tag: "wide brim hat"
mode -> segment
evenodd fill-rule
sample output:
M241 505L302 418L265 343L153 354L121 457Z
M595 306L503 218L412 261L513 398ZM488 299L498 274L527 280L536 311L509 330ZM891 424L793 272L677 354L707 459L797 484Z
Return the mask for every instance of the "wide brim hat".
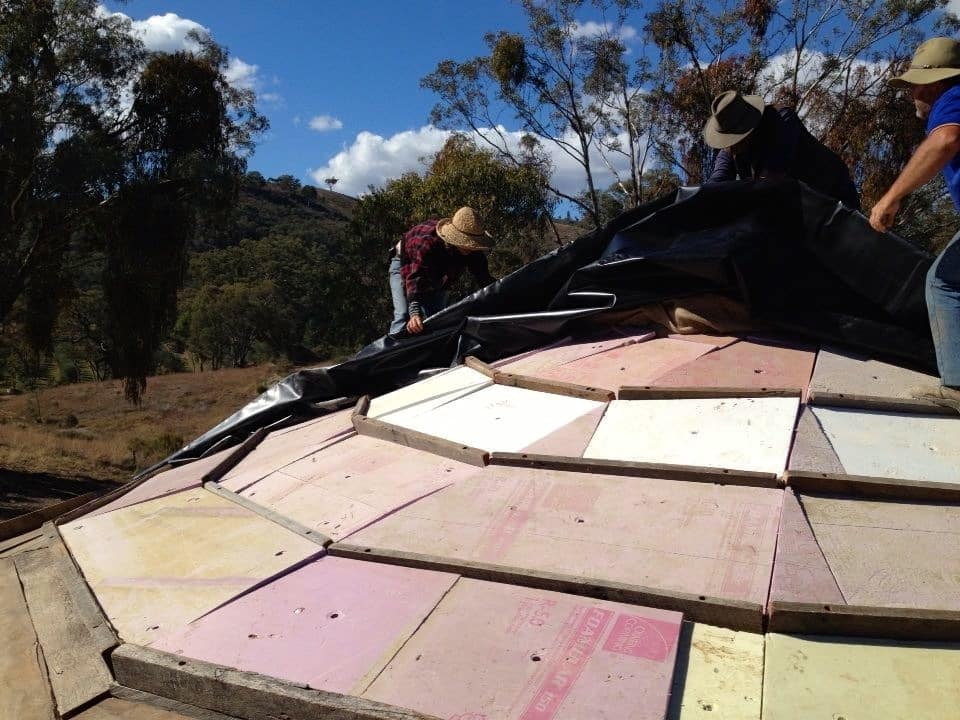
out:
M757 95L743 95L738 91L731 90L720 94L714 100L711 107L711 116L704 127L703 136L706 143L711 147L717 149L729 148L747 137L759 124L763 115L765 104L763 98Z
M929 39L920 45L914 55L908 70L898 76L891 78L888 82L895 87L907 87L915 85L925 85L955 77L960 76L960 42L949 38L940 37Z
M492 237L485 230L482 223L473 207L462 207L450 218L439 219L436 226L436 232L446 243L461 248L478 251L490 250L492 246Z

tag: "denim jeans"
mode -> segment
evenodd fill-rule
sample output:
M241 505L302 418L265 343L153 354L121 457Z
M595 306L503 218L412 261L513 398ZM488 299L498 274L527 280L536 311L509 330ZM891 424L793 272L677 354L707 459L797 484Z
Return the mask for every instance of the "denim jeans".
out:
M943 385L960 389L960 232L958 232L935 261L927 275L926 294L928 310L940 376Z
M401 271L401 263L398 255L394 255L389 265L389 280L393 305L393 317L389 330L389 335L396 335L405 329L409 316L406 296ZM446 307L447 292L442 291L425 294L421 299L421 305L425 318L438 312Z

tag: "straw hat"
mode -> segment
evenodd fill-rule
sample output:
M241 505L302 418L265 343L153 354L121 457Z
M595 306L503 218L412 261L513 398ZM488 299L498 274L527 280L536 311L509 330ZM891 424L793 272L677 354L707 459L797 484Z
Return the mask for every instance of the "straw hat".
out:
M926 85L960 75L960 42L949 38L940 37L927 40L919 46L914 55L908 70L899 76L892 78L887 82L896 87L908 87L912 85Z
M473 208L469 207L462 207L454 214L452 219L445 218L438 221L436 227L437 234L448 244L470 250L489 250L492 244L490 235L484 230L482 222Z
M703 133L706 144L716 149L724 149L732 146L749 135L761 122L765 104L761 96L753 95L743 96L739 91L731 90L720 94L713 101L711 108L712 115L706 124Z

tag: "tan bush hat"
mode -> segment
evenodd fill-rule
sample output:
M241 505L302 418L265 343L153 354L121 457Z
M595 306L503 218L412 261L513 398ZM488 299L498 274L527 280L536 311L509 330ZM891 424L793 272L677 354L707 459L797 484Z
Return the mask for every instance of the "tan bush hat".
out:
M448 244L470 250L488 250L492 247L491 236L484 229L482 222L473 208L466 206L456 211L452 219L446 218L439 220L436 227L437 234Z
M711 148L722 149L730 147L749 135L759 124L762 118L765 104L761 96L753 95L744 96L739 91L731 90L720 94L713 101L711 108L711 115L704 128L703 135L706 142Z
M939 37L927 40L920 45L914 55L908 70L899 76L892 78L887 82L896 87L908 87L912 85L926 85L953 77L960 76L960 42L950 38Z

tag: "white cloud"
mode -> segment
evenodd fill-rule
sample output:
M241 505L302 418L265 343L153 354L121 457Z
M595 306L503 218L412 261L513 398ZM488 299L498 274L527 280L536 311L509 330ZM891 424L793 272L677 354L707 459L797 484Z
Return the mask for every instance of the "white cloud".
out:
M584 23L574 22L570 25L569 30L573 38L591 38L601 36L609 36L613 34L613 25L610 23L598 23L594 21L588 21ZM621 41L628 41L636 38L638 34L636 29L629 25L623 25L616 35Z
M369 186L382 186L386 181L411 171L422 173L428 160L441 148L452 133L429 125L419 129L400 132L387 138L367 131L359 133L351 144L329 159L325 165L308 171L313 180L319 184L327 177L338 177L337 190L346 194L361 195L368 191ZM543 147L551 156L553 167L552 184L565 193L574 194L581 192L586 186L582 168L579 164L549 141L543 141ZM592 157L596 184L604 188L613 182L613 174L606 169L598 154ZM525 133L499 127L498 131L504 137L511 148L516 149ZM626 161L616 167L622 173L627 165ZM487 146L482 139L477 138L479 147Z
M326 115L313 116L309 122L309 127L315 131L322 132L341 129L343 125L342 121L332 116Z
M243 89L255 89L259 82L258 72L259 68L257 65L247 63L237 57L233 56L229 59L224 75L229 83L234 86Z
M167 13L163 15L155 15L144 20L132 21L131 25L134 33L140 36L148 50L163 52L175 52L179 50L194 50L199 49L197 43L186 36L193 30L203 36L210 36L209 29L194 21L181 17L174 13Z

